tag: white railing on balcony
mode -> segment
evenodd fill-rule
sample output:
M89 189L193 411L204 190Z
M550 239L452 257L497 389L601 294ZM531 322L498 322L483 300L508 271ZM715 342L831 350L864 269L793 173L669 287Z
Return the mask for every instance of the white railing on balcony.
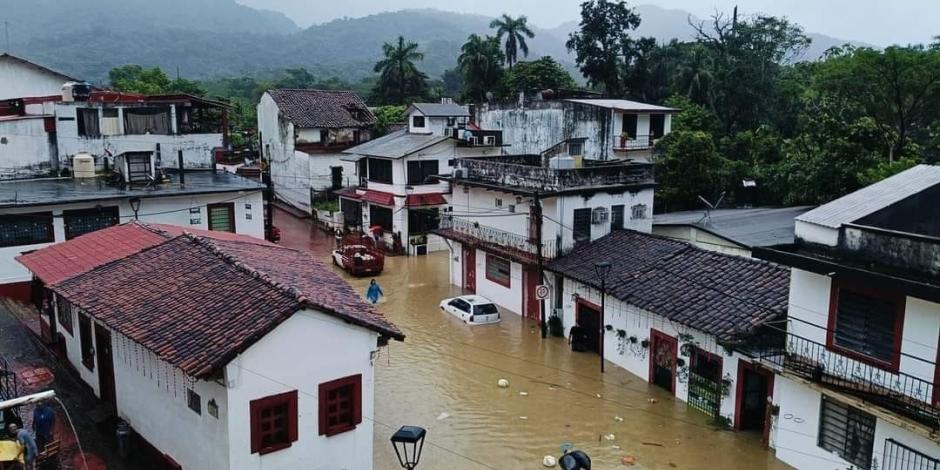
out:
M651 148L655 143L655 139L650 135L627 136L619 135L613 137L613 146L614 150L641 150Z

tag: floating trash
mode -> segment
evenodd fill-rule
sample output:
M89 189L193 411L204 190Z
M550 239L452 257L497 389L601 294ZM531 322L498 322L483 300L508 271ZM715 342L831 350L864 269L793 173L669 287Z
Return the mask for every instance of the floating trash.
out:
M503 388L508 388L509 386L510 385L508 380L506 379L499 379L497 382L498 387Z
M606 434L603 436L605 440L611 441L615 439L615 435L611 433L607 434Z
M527 396L529 395L528 392L520 391L519 394L521 396Z
M658 402L658 400L654 398L649 398L648 401L649 403L654 404Z
M556 463L557 463L556 459L552 456L548 455L545 455L543 459L542 463L544 467L555 467Z
M519 416L519 419L522 420L528 420L528 417L526 416Z
M629 455L631 456L624 456L621 460L622 465L627 466L631 466L635 465L637 460L635 456Z
M438 422L439 421L444 420L450 417L450 414L445 412L441 412L437 417Z
M614 419L614 421L619 422L624 422L624 418L619 416L615 416Z

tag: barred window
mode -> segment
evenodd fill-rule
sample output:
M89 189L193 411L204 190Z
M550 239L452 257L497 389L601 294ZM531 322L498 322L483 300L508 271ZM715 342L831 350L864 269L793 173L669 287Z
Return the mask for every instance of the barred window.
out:
M874 416L853 407L843 404L824 395L822 398L820 416L820 430L818 438L818 446L835 454L864 470L871 469L875 425L876 421Z
M511 287L511 262L508 260L487 254L486 259L486 278L491 281L505 287Z
M11 214L0 216L0 246L15 246L54 242L53 215L50 211L43 213Z
M119 224L120 220L119 215L119 208L116 206L76 210L69 210L63 212L66 239L68 240L88 233Z

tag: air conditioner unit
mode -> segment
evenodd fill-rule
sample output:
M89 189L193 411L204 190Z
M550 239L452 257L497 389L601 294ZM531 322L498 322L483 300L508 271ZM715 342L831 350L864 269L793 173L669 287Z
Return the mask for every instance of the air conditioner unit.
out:
M606 207L597 207L592 212L592 224L596 225L605 223L608 221L609 213Z

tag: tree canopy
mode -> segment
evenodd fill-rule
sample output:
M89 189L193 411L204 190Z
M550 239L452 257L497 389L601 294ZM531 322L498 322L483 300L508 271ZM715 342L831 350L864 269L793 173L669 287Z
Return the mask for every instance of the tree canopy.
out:
M581 4L581 19L578 31L571 34L566 44L568 49L576 54L576 61L582 73L593 86L602 87L609 96L620 96L625 92L622 74L624 56L632 54L635 44L629 33L640 25L640 17L623 1L589 0Z
M528 18L525 15L515 18L503 13L501 18L496 19L491 22L490 29L497 29L497 43L505 38L504 59L510 70L518 60L519 53L521 52L524 58L529 56L529 50L526 38L530 39L536 37L527 24Z
M500 49L500 43L498 38L488 36L483 38L475 34L469 37L467 42L462 46L460 55L458 59L458 66L463 75L464 95L468 100L484 101L488 92L496 92L503 75L502 63L504 56Z
M424 56L418 49L417 43L407 41L400 35L395 43L385 43L382 48L384 58L375 64L374 71L379 74L378 80L372 94L373 101L383 104L406 104L410 102L423 99L428 93L427 76L419 70L415 62L423 60Z
M507 72L503 82L504 86L504 94L511 95L518 91L543 90L575 89L578 85L562 65L549 56L532 61L525 61L516 63L515 67Z

